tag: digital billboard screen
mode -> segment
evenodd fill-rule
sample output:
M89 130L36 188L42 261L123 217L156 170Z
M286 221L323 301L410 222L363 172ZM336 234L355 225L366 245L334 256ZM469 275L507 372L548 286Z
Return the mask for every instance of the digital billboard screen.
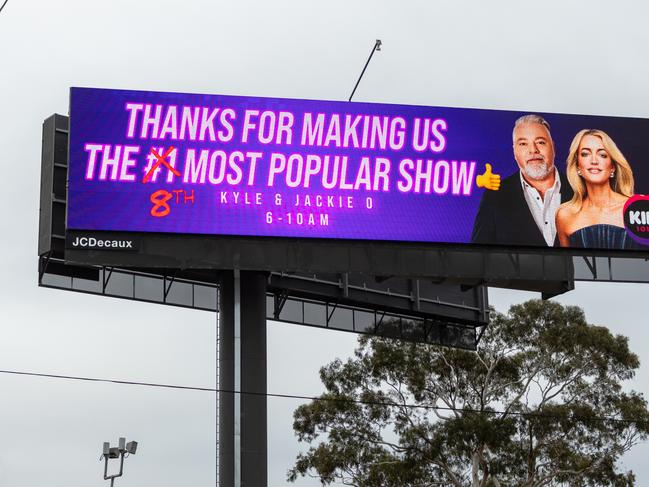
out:
M71 88L67 223L68 230L307 238L572 248L649 250L649 183L649 165L646 161L649 120L628 118L345 102L77 88Z

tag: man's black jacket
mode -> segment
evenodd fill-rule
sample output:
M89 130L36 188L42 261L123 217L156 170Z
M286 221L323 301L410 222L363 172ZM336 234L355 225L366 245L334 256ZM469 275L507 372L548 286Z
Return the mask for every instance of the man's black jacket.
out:
M472 243L523 246L548 246L535 222L524 195L519 173L517 172L503 180L500 189L496 191L485 190L481 200L474 224L471 240ZM573 197L573 192L565 176L559 173L561 184L561 203L568 201Z

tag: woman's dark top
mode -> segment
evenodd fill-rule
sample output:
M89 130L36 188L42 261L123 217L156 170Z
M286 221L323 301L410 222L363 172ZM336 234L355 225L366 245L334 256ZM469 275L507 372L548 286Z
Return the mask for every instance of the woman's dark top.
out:
M606 224L597 224L582 228L569 235L569 241L570 247L574 247L600 249L636 249L640 248L627 233L625 229L617 226Z

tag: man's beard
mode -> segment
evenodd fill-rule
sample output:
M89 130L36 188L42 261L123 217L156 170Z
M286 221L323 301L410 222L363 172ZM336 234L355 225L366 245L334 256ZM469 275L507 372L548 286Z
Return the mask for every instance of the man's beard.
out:
M529 162L525 167L524 172L527 177L532 180L538 181L546 179L550 174L553 170L553 166L549 166L544 162Z

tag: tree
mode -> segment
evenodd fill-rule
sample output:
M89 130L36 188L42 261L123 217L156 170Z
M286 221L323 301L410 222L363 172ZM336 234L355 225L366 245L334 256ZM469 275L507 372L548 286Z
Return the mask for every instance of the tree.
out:
M645 399L639 393L623 391L622 382L632 378L640 360L629 350L627 337L612 335L607 328L588 324L581 308L535 300L511 307L507 315L493 312L491 321L475 352L373 337L361 337L354 357L344 362L337 360L321 369L320 376L327 392L294 412L294 428L299 440L312 444L307 452L300 454L288 475L292 482L300 476L316 475L324 486L336 482L358 487L418 487L438 485L459 487L623 486L634 485L634 473L621 471L617 463L621 455L649 435L649 413Z

